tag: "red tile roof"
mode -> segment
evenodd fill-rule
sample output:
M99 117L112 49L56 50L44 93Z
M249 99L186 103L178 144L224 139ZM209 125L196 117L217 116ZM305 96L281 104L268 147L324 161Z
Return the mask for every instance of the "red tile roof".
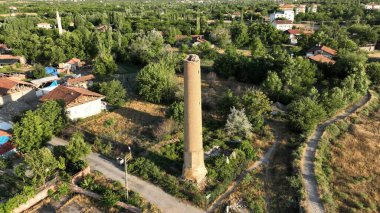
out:
M277 24L292 24L293 22L289 20L275 20L274 22Z
M89 75L84 76L77 78L72 78L67 80L68 85L76 83L88 81L96 78L95 77L95 76L91 74Z
M6 142L6 143L0 146L0 155L6 154L8 152L14 149L15 148L10 142Z
M0 49L8 49L7 45L5 44L0 44Z
M77 58L73 58L71 59L66 63L71 64L75 64L80 62L81 60Z
M18 60L22 57L18 56L8 55L0 55L0 59L4 59L2 60L6 59L4 60L9 59L13 59Z
M27 82L22 81L9 77L7 78L0 78L0 93L1 95L5 95L7 94L9 90L13 89L15 87L20 84L25 85L33 86L33 85Z
M3 130L0 130L0 136L6 136L11 137L11 135Z
M301 30L293 29L289 29L288 31L287 29L287 33L296 35L300 35L302 33Z
M317 54L319 55L311 56L308 58L312 60L314 61L322 63L335 64L335 61L321 54Z
M307 52L313 52L319 50L321 50L328 53L332 55L336 55L337 53L337 51L333 49L326 46L317 46L312 48Z
M40 99L41 101L54 100L62 100L64 101L66 106L70 107L78 105L92 101L100 98L104 98L104 96L100 94L82 88L70 87L60 85L45 95Z

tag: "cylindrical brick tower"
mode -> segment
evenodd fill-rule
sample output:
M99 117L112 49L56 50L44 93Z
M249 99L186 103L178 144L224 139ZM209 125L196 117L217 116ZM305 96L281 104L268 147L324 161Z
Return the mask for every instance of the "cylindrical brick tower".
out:
M193 54L189 54L184 61L184 85L185 99L184 103L185 121L184 125L185 129L184 133L185 139L184 155L183 178L189 180L193 181L199 184L205 180L207 171L204 162L204 154L202 136L202 120L201 97L201 84L200 61L199 57Z

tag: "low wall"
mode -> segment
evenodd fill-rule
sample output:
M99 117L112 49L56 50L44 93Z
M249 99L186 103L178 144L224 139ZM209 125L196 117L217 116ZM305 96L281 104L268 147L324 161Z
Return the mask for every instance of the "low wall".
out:
M22 204L18 207L14 209L13 209L12 213L20 213L26 210L35 205L42 200L48 197L49 195L49 190L55 190L57 179L52 180L54 181L49 182L45 188L34 196L34 197L29 199L26 203Z
M26 203L22 204L11 212L16 213L20 213L30 208L35 205L39 202L45 199L49 196L49 190L51 190L55 191L57 182L58 179L53 179L52 181L48 182L44 188L32 198L29 199ZM85 176L91 172L90 167L87 167L73 176L72 181L72 183L74 183Z
M21 91L17 92L3 96L0 97L0 106L1 106L9 102L16 101L32 101L37 100L36 91L33 89L24 89Z

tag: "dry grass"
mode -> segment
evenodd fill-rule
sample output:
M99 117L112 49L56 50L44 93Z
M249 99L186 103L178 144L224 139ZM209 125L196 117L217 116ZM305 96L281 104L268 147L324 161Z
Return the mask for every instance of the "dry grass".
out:
M380 109L374 115L366 117L359 117L357 123L352 127L350 132L346 133L336 142L332 148L332 158L331 165L333 172L332 184L333 186L333 197L336 204L338 212L350 212L354 211L367 212L375 212L380 210L380 123Z
M165 106L142 101L132 100L123 107L112 112L103 113L103 115L80 123L79 127L96 135L105 137L111 140L126 144L130 144L135 140L145 140L144 136L147 137L152 136L152 130L157 128L159 124L164 118ZM104 125L108 121L113 121L111 126Z

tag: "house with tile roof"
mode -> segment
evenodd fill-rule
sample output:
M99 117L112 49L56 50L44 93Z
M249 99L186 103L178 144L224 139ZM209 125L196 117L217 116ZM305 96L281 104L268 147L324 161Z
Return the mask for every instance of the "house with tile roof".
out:
M273 26L278 30L285 31L291 29L292 29L293 25L293 22L289 20L275 20L272 22L272 26Z
M60 63L59 65L59 69L67 70L69 72L73 72L77 70L78 68L82 66L82 63L80 59L77 58L73 58L71 59L65 63Z
M318 55L320 54L331 59L337 55L337 51L333 49L326 46L320 45L316 45L316 46L310 49L306 52L306 56L308 57Z
M320 63L331 64L331 65L335 64L335 61L330 58L327 57L321 54L316 54L318 55L313 55L308 57L309 59L318 63Z
M23 64L27 63L26 62L25 58L21 56L5 55L0 55L0 66L7 65L12 65L18 63Z
M19 80L15 78L9 77L2 77L4 78L0 78L0 106L1 106L9 102L16 101L31 101L36 99L36 97L35 88L33 84Z
M87 89L88 88L93 85L93 81L95 78L95 76L91 74L90 75L86 75L81 77L75 78L71 78L67 80L66 85L72 87L78 87Z
M73 87L69 87L60 85L45 95L39 100L43 102L50 100L59 100L64 102L68 118L72 120L77 120L77 119L89 117L100 113L104 107L101 100L106 97L105 96L88 90L83 88Z

